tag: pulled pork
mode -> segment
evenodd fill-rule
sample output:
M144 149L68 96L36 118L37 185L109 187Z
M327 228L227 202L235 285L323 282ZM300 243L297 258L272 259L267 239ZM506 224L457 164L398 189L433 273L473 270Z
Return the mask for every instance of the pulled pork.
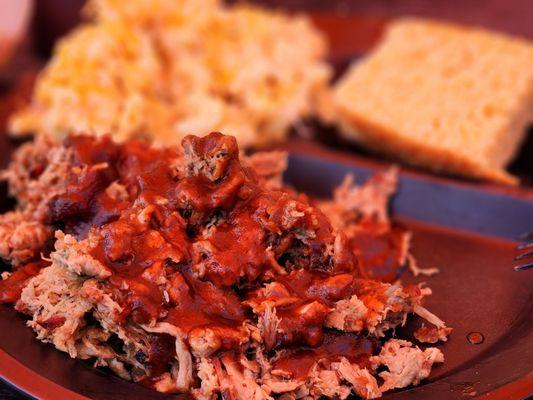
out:
M397 281L400 269L409 262L409 233L391 224L385 207L397 184L394 169L376 175L363 186L355 186L349 177L335 192L333 200L316 202L283 186L281 176L287 164L284 152L240 156L235 138L213 133L201 138L188 135L180 147L157 147L134 141L118 144L105 137L70 136L62 145L43 138L20 148L8 170L2 174L19 203L16 210L0 216L0 255L15 267L0 283L0 301L12 303L30 318L28 323L39 339L76 358L93 359L96 366L110 367L117 375L167 393L189 393L198 399L230 398L239 399L293 399L330 397L344 399L353 393L368 399L380 397L384 391L416 384L429 375L432 365L444 360L438 348L419 349L408 342L390 337L395 328L404 324L409 314L417 314L434 326L416 333L420 341L444 340L450 328L421 305L430 290L419 285L403 285Z

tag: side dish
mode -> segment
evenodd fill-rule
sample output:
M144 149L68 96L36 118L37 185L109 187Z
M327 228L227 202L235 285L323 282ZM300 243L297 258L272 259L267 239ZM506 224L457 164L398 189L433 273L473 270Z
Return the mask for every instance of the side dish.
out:
M363 60L355 63L333 88L333 99L336 110L333 120L339 123L345 136L377 152L384 153L408 163L458 175L506 183L517 183L516 179L504 170L516 153L525 135L527 124L533 122L533 44L525 40L477 29L418 19L401 19L391 23L378 47Z
M236 132L239 145L247 146L284 139L290 125L314 111L314 98L327 88L331 68L324 60L326 45L323 37L304 16L290 16L283 13L245 5L227 6L218 1L170 0L147 1L91 0L86 9L88 20L59 42L52 58L37 80L31 103L11 118L9 129L14 134L48 134L61 138L71 131L82 131L96 135L111 134L116 141L142 137L157 142L177 145L186 134L203 134L210 131Z
M428 376L434 363L444 362L443 352L434 347L422 348L394 336L394 328L404 324L410 314L417 314L427 322L415 335L420 342L445 341L451 329L421 305L431 290L421 285L402 285L397 279L400 268L415 261L409 253L410 233L390 222L385 207L396 186L396 170L379 173L362 186L355 186L349 177L335 192L332 200L317 201L282 185L281 175L286 166L285 153L278 152L241 156L235 138L214 132L204 137L186 136L181 147L160 147L132 140L118 145L108 137L70 136L61 144L42 136L18 149L9 168L2 173L18 203L16 209L0 216L0 255L14 266L0 281L0 301L15 304L15 308L29 317L28 325L36 332L37 338L76 358L93 360L96 366L108 367L118 375L165 393L188 392L198 399L230 398L239 399L317 399L323 396L343 399L354 393L364 398L376 398L388 390L416 384Z

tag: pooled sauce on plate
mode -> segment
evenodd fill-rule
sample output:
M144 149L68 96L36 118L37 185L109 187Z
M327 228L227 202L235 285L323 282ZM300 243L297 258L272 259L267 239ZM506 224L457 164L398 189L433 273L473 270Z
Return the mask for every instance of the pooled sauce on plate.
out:
M291 378L298 379L305 378L316 361L327 362L338 361L341 357L345 357L351 362L356 363L363 367L369 367L369 357L379 351L379 340L358 335L346 334L340 334L332 331L325 334L324 340L322 344L315 348L306 348L295 350L289 350L273 363L273 370L281 370L290 374Z

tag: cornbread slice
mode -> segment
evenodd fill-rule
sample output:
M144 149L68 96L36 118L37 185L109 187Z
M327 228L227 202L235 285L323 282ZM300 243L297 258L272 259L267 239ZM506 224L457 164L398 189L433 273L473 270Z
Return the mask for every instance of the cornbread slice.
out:
M468 177L514 184L518 180L503 169L515 154L524 135L526 125L533 120L533 44L527 41L479 29L462 27L428 20L407 18L395 21L388 26L385 36L374 52L362 61L354 64L333 89L334 114L345 136L375 151L389 155L411 164Z

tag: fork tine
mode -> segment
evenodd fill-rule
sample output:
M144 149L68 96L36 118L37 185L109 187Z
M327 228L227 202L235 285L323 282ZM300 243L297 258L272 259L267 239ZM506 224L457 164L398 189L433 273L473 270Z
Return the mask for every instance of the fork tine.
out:
M516 247L517 250L523 250L528 248L533 247L533 241L529 242L526 242L521 244Z
M525 270L531 268L533 268L533 262L525 264L522 265L518 265L514 267L515 271L520 271Z
M517 260L521 260L525 258L527 258L533 256L533 250L529 251L516 255L514 259Z
M526 242L533 241L533 231L529 232L527 232L520 235L518 239L519 241Z
M533 231L531 231L523 234L517 239L523 243L516 246L516 251L519 252L525 250L524 252L516 254L514 260L516 261L525 259L533 256ZM528 269L533 268L533 261L528 263L514 266L514 271L520 271Z

